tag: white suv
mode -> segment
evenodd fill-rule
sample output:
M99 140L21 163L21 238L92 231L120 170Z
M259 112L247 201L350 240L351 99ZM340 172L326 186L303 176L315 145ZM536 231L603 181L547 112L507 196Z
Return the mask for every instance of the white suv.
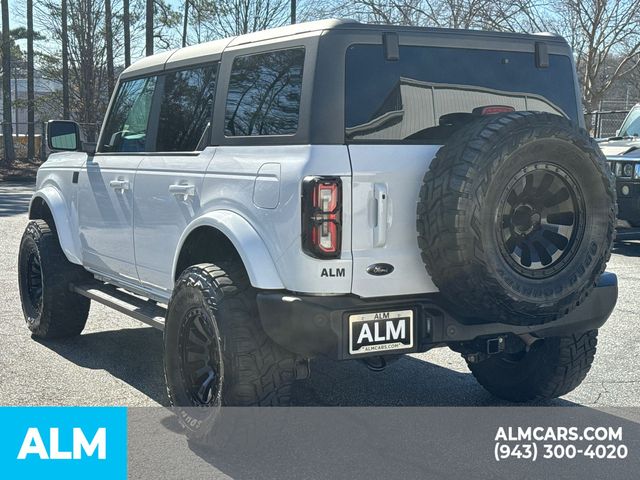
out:
M54 152L40 169L20 254L20 290L27 323L36 337L76 336L84 329L91 298L164 330L166 380L173 405L275 405L289 402L292 381L308 374L307 359L320 354L339 359L361 359L377 370L399 355L446 345L462 353L479 381L495 395L517 401L561 396L583 381L594 357L597 330L607 319L617 299L616 276L603 273L614 235L615 193L602 154L585 133L571 51L561 37L367 25L333 20L291 26L198 45L147 57L122 72L96 146L82 143L75 122L51 121L47 141Z

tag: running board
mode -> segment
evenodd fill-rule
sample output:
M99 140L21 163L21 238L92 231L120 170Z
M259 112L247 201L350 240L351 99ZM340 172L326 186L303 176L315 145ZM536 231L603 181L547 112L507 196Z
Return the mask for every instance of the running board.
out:
M156 302L138 297L118 289L112 285L100 283L90 283L92 284L74 285L70 286L71 290L90 299L102 304L160 330L164 330L164 324L166 313L166 308L159 306Z

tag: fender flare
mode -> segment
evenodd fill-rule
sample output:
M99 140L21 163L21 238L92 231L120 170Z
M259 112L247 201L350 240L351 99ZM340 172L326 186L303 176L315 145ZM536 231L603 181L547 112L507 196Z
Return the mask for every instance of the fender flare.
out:
M31 200L29 207L29 218L32 219L32 212L33 204L36 199L41 199L48 207L51 212L61 247L65 255L70 262L81 265L82 261L81 250L71 230L71 225L65 201L61 193L53 186L49 185L35 192Z
M285 289L274 262L264 242L258 233L246 219L233 211L225 210L216 210L205 214L192 221L187 227L180 238L173 261L172 278L175 278L179 257L186 239L197 227L208 226L217 229L229 239L239 254L247 272L252 286L263 289Z

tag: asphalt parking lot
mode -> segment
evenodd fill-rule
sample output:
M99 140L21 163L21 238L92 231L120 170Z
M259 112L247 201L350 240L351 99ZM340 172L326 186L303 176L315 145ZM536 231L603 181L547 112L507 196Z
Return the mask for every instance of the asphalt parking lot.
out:
M31 185L0 183L0 405L107 405L152 406L168 404L162 373L162 333L94 303L85 332L76 339L42 342L31 339L23 320L17 289L17 257L20 238L27 221L26 213L31 193ZM359 362L334 363L324 360L313 361L311 378L296 384L294 397L296 405L383 405L442 406L503 405L477 384L459 355L446 349L440 349L403 358L380 373L371 372ZM618 304L612 316L600 332L598 352L594 365L585 382L573 392L550 403L554 405L623 406L640 406L640 332L637 326L640 309L640 242L627 242L616 247L608 268L618 275L620 287Z

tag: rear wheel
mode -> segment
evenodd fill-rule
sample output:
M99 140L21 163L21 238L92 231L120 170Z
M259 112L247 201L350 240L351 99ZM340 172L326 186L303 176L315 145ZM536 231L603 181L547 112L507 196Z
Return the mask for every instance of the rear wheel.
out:
M242 264L229 263L220 265L206 264L196 265L185 270L177 281L168 309L164 335L165 352L164 357L165 376L171 405L178 407L178 417L190 436L196 439L205 437L211 432L220 406L281 406L290 404L292 382L296 379L296 356L277 345L262 331L256 301L256 290L252 288ZM204 409L188 407L214 407Z
M585 378L591 367L596 351L598 330L592 330L587 332L570 336L545 338L532 344L530 350L509 354L504 353L492 356L478 363L468 363L471 372L482 386L495 396L513 402L524 402L550 399L562 396L575 389Z

